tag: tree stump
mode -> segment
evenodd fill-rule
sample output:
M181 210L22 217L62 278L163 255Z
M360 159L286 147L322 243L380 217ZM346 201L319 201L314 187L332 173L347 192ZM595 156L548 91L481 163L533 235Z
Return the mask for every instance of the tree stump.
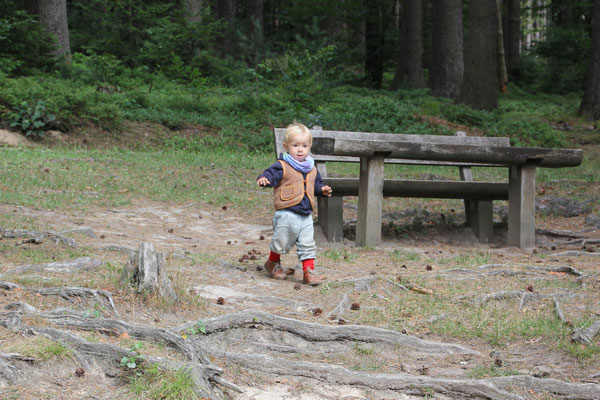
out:
M173 288L173 285L167 274L165 267L166 263L164 253L156 251L152 243L141 242L138 251L133 253L124 269L124 275L123 277L127 284L135 287L138 293L157 293L162 297L170 301L177 301L177 296Z

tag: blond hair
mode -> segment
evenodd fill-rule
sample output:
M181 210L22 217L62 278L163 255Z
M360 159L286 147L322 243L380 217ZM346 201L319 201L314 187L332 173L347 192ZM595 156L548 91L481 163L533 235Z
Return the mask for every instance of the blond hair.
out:
M309 134L310 145L312 145L313 138L311 133L309 129L303 124L299 123L292 123L286 127L283 143L288 144L290 140L294 137L298 135L305 134Z

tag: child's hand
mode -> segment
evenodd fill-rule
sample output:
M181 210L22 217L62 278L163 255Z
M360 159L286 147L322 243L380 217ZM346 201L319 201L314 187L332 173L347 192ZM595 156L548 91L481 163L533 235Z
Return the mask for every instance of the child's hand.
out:
M270 185L270 181L265 177L261 177L257 180L257 184L260 186L265 186Z
M322 186L322 194L327 197L330 197L332 194L332 188L326 185Z

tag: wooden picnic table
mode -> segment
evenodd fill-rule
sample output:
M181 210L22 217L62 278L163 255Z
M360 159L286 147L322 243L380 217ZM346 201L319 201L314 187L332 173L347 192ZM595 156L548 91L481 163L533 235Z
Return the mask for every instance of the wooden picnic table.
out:
M311 152L316 155L360 157L360 170L358 194L358 216L356 230L356 246L375 246L381 241L381 225L384 184L384 165L386 158L400 158L438 162L475 163L485 166L506 166L509 172L508 193L509 208L508 215L508 245L524 248L535 246L535 170L539 167L554 168L579 166L582 162L583 151L579 149L558 149L497 146L474 146L467 144L420 143L395 141L322 137L315 136L313 142Z

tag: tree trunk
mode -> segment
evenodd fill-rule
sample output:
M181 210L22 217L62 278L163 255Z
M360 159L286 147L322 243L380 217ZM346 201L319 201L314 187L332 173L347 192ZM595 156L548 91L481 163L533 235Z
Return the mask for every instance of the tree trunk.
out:
M462 6L462 0L432 0L432 17L433 23L431 61L429 80L429 85L434 96L457 98L460 92L464 72L463 51Z
M506 56L507 72L511 77L516 78L520 76L521 64L520 60L521 26L521 0L508 0L508 20L507 29L505 32Z
M498 107L497 76L496 9L496 0L470 1L467 26L468 32L465 42L465 72L459 101L476 109L486 110L490 111Z
M255 54L254 65L256 65L260 59L264 56L265 52L264 29L264 0L248 0L248 14L250 17L250 28L249 37L252 37L254 46Z
M398 89L399 87L416 88L421 88L425 87L425 82L422 59L423 53L422 28L423 14L423 5L422 0L404 0L402 9L401 28L402 33L401 37L400 52L397 58L397 65L394 79L392 83L392 89Z
M64 59L67 64L71 64L71 56L67 13L66 0L40 0L36 2L28 1L26 4L30 11L37 11L41 24L49 34L56 38L56 47L53 53L55 57Z
M201 12L203 4L203 0L184 0L185 17L187 22L191 24L196 23L200 23L202 20Z
M592 43L590 64L588 68L588 74L585 92L579 110L579 114L587 117L592 120L600 119L600 0L594 0L594 5L592 25Z
M220 47L221 55L223 58L234 55L235 43L236 39L235 34L235 22L236 0L218 0L216 3L216 10L217 18L225 20L225 30L222 38L220 42Z
M504 42L504 36L502 26L502 0L496 0L496 5L497 13L496 11L497 23L497 49L498 71L498 80L499 88L502 93L505 93L507 90L506 86L508 82L508 78L507 71L505 55Z
M382 8L379 0L363 0L365 11L365 75L370 85L378 89L381 88L383 75L383 35Z

